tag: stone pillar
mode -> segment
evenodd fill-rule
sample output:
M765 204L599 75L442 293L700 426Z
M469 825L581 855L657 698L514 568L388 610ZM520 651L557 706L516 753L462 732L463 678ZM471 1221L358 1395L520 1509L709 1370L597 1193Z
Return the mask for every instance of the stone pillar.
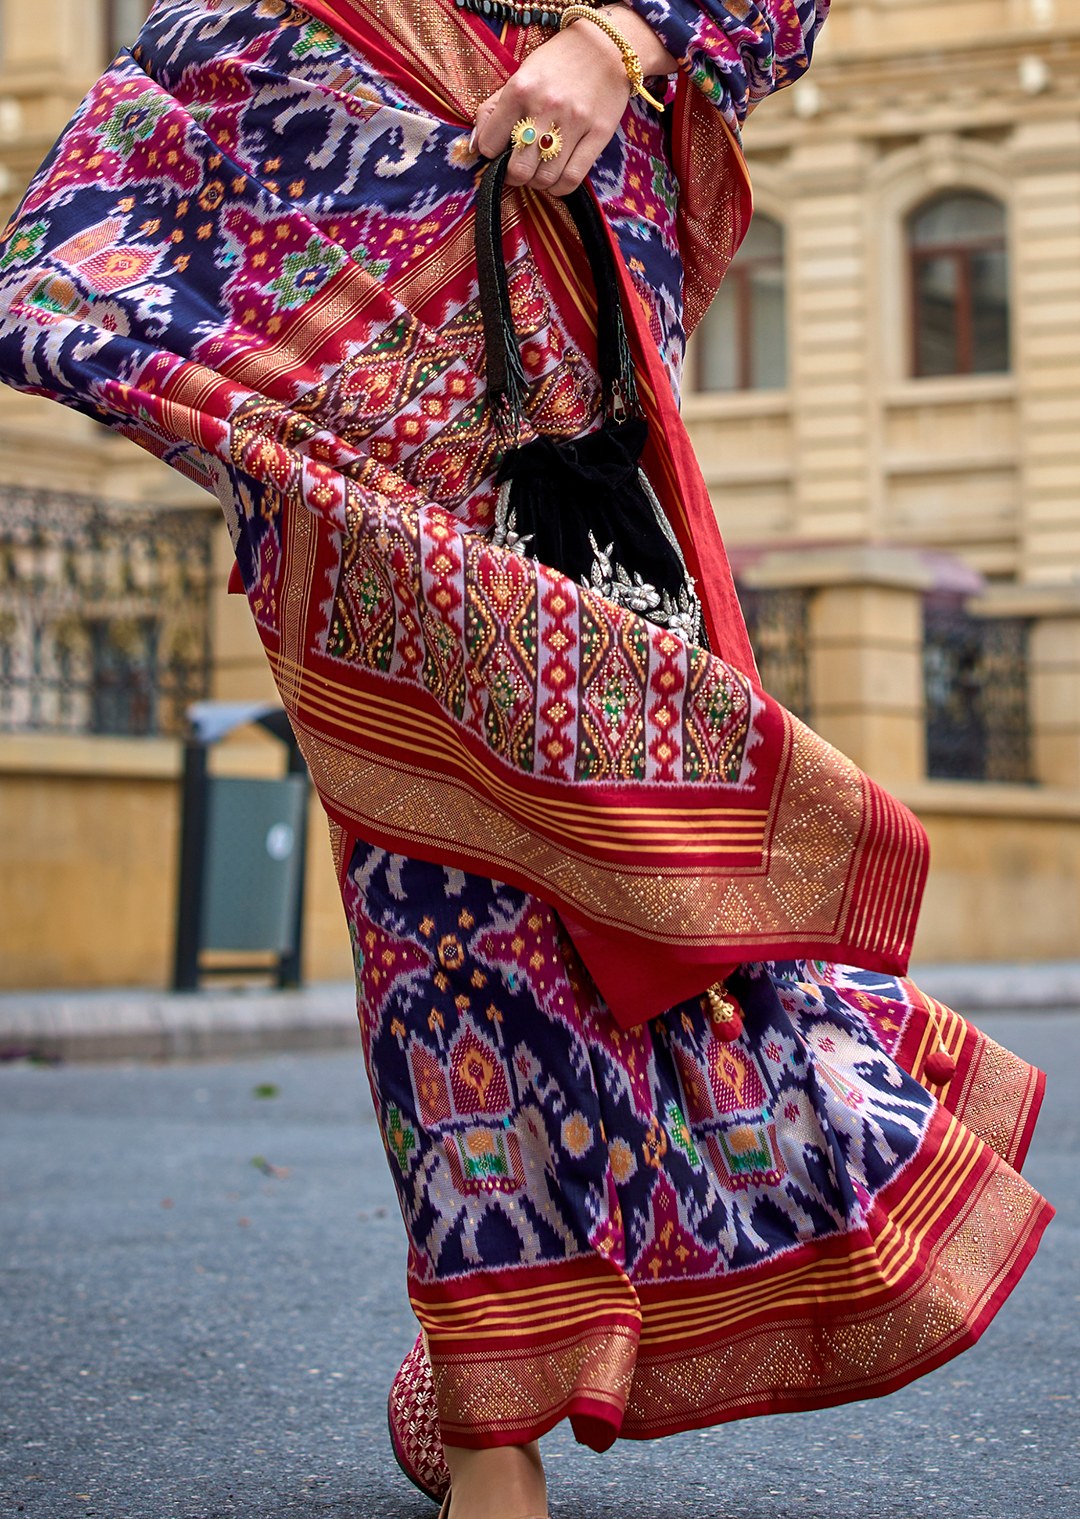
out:
M888 786L924 780L926 768L922 598L933 577L916 553L898 549L854 546L847 548L767 555L743 577L755 589L804 586L811 593L808 618L810 725L876 780Z
M866 218L863 197L868 150L859 139L833 135L826 124L809 130L792 146L783 175L791 190L785 222L790 242L790 379L792 402L795 530L800 538L823 541L867 536L870 507L869 400L873 382L868 351Z
M968 609L977 616L1029 618L1028 664L1028 692L1034 780L1043 785L1080 790L1080 585L990 586L985 594L968 602Z
M1058 116L1020 120L1006 149L1015 175L1011 246L1015 295L1015 370L1019 384L1023 509L1020 578L1025 583L1063 583L1080 557L1080 369L1076 358L1080 334L1080 121L1073 106Z
M242 702L279 700L271 671L246 596L228 594L227 588L234 555L226 524L223 520L214 525L210 612L212 661L211 696L216 700Z

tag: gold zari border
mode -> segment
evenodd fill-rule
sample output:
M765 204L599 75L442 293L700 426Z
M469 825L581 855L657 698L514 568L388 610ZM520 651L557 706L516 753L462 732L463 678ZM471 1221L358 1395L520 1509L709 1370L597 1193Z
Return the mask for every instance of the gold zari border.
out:
M962 1124L941 1114L926 1142L936 1146L932 1159L863 1248L752 1274L695 1283L635 1286L624 1276L611 1282L568 1279L566 1266L555 1268L552 1283L515 1290L507 1273L506 1288L448 1302L413 1301L431 1339L441 1417L448 1438L530 1436L576 1405L607 1405L622 1438L648 1438L761 1412L813 1407L889 1391L954 1355L976 1337L1028 1259L1052 1210L1030 1186ZM634 1303L641 1314L640 1339L634 1334ZM547 1336L576 1322L580 1331ZM573 1316L560 1326L560 1308Z
M807 1305L802 1314L780 1299L776 1318L740 1333L737 1329L692 1352L663 1349L649 1332L651 1313L646 1304L643 1338L621 1434L642 1439L671 1430L720 1422L769 1403L777 1408L811 1406L887 1391L963 1349L1010 1275L1021 1265L1034 1235L1048 1217L1048 1207L1029 1185L1002 1163L983 1179L965 1204L960 1218L945 1230L924 1262L915 1282L895 1297L846 1314L838 1308L833 1318L821 1323L820 1310Z
M862 823L861 779L852 765L848 777L832 751L800 724L792 722L795 751L777 808L767 873L743 874L730 866L715 870L643 867L635 870L593 858L569 846L565 825L558 821L559 840L548 837L474 793L464 784L433 773L417 761L390 760L328 740L300 718L294 721L297 738L318 788L362 838L392 836L413 848L459 849L498 878L520 877L547 883L590 920L646 935L655 942L723 949L729 943L745 959L757 942L770 943L780 936L829 947L836 939L850 861ZM822 812L834 821L821 827L813 849L807 850L807 835ZM830 807L821 809L821 792L827 785L832 792Z

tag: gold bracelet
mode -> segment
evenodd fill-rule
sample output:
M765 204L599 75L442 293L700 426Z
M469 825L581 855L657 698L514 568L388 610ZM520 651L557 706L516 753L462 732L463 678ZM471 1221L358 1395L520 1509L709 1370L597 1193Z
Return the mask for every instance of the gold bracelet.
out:
M659 112L664 109L663 103L655 99L644 87L644 75L640 59L631 45L612 21L597 11L585 5L577 4L569 7L561 14L560 31L579 19L586 19L601 29L618 48L622 56L627 76L631 86L631 98L640 95Z

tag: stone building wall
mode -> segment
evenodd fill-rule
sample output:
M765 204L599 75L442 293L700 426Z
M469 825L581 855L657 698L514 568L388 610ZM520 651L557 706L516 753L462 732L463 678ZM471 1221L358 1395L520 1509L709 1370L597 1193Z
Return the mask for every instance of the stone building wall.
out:
M1080 4L1075 0L835 0L810 73L796 88L762 105L747 125L746 142L759 210L780 222L786 233L788 388L690 395L684 407L725 535L735 546L875 541L948 551L994 580L1062 584L1080 574ZM1011 362L1008 372L912 378L910 336L912 299L905 221L914 208L948 189L977 191L1004 204L1010 282Z

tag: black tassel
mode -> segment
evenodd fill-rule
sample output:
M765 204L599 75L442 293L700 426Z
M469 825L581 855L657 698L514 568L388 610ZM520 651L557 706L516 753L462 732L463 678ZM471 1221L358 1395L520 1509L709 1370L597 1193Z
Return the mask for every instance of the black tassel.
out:
M479 290L486 351L486 389L494 426L504 442L512 447L518 440L528 385L515 330L502 242L501 203L510 151L487 166L481 175L476 208L476 243Z
M458 7L503 23L527 27L535 24L547 29L557 29L561 19L559 11L537 8L510 0L455 0Z
M491 162L480 175L476 212L476 242L479 289L486 353L486 388L494 423L504 440L516 442L529 386L514 326L502 240L501 204L510 154L510 150ZM637 413L640 409L633 362L623 316L621 295L608 235L595 200L584 185L565 199L578 230L592 271L598 302L598 357L605 415L611 417Z

